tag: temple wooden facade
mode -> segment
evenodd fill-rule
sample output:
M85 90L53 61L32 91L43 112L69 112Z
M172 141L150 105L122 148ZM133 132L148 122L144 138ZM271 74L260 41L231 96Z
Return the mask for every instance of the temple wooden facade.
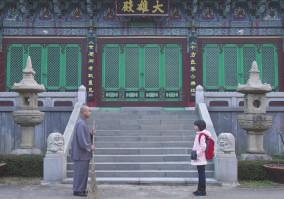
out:
M262 81L272 84L274 91L284 91L283 21L284 17L284 2L280 0L166 0L72 0L68 1L60 0L2 0L0 4L0 91L9 91L14 83L20 80L27 56L31 56L33 66L36 71L36 80L44 85L50 91L75 91L82 83L87 87L88 97L88 103L93 106L194 106L195 87L200 83L206 90L215 91L235 91L237 84L246 82L252 61L256 60L260 68Z

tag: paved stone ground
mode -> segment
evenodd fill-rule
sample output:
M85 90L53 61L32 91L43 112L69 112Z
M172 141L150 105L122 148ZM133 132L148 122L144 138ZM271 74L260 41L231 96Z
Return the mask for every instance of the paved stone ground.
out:
M195 190L195 186L149 186L123 185L99 185L99 193L100 199L183 199L194 198L191 192ZM71 190L71 185L40 185L26 186L4 185L0 185L0 198L3 199L62 199L81 198L79 197L73 197ZM208 196L200 198L233 199L284 199L284 187L270 188L262 188L264 189L256 188L255 189L249 188L236 188L228 187L208 186Z

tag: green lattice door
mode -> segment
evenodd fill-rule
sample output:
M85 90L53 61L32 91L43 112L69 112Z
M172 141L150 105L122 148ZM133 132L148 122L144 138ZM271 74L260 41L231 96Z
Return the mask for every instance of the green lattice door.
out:
M220 45L216 44L207 44L203 50L203 84L207 90L235 90L239 82L242 84L246 82L249 77L249 71L251 67L252 62L256 60L258 64L261 78L263 82L271 84L274 90L277 90L279 85L278 76L278 55L277 48L272 44L246 44L242 45L230 44L224 44Z
M35 79L36 77L37 82L44 84L47 90L76 90L81 83L81 58L82 60L81 51L79 45L73 44L62 45L54 44L45 45L35 44L13 44L9 46L7 54L7 78L6 76L8 90L9 88L10 90L15 82L19 82L22 78L22 71L25 66L26 62L28 56L31 56L32 64L36 74Z
M170 44L166 45L148 44L142 45L130 44L124 45L112 44L104 45L102 56L102 65L103 69L102 76L102 84L103 100L106 101L181 101L182 91L182 58L181 49L179 45Z

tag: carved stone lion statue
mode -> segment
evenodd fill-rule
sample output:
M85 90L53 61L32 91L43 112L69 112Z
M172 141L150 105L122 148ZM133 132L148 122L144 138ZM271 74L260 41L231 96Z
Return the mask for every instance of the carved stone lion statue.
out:
M48 137L47 142L47 153L63 153L64 149L64 139L62 134L57 132L53 132L55 133L51 133Z
M235 152L235 140L234 136L230 133L221 133L218 137L219 152L224 153L231 153Z

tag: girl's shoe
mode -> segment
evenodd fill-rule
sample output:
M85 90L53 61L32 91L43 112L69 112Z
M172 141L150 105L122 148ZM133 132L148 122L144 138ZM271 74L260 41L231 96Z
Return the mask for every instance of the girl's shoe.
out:
M202 191L197 191L193 193L195 196L206 196L206 192Z
M197 191L193 192L194 195L198 193L200 191L196 190Z

